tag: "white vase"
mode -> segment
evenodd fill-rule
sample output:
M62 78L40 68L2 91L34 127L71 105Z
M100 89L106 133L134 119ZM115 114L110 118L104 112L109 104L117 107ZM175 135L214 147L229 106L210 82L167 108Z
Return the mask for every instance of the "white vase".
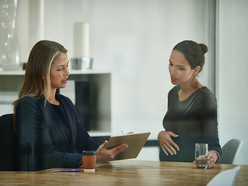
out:
M4 70L12 70L19 69L21 65L19 55L19 49L18 40L16 36L16 19L18 3L18 0L0 0L0 21L1 25L0 38L0 67Z

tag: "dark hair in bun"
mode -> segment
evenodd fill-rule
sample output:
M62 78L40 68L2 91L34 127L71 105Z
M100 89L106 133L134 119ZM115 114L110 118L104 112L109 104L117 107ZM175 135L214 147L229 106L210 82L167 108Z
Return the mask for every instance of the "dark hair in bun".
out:
M199 43L200 47L201 47L204 54L207 52L208 52L208 48L205 44L201 43Z
M198 66L202 67L201 68L200 72L201 71L205 62L205 59L204 54L208 51L208 47L205 44L201 43L199 44L193 41L189 40L185 40L177 44L173 49L183 54L184 54L185 59L187 60L191 67L191 69L195 69Z

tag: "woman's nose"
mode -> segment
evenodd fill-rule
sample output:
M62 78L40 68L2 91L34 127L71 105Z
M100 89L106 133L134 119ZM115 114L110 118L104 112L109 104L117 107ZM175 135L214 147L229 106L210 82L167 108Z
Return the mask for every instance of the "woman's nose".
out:
M67 66L65 73L65 75L69 76L70 75L69 68Z
M170 67L169 70L170 74L175 74L175 70L174 67Z

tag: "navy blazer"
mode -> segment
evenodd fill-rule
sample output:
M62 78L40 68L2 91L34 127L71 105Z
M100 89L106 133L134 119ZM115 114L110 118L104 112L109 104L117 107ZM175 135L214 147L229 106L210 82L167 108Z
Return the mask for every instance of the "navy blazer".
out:
M69 127L71 134L71 142L65 134L65 126L58 122L58 115L54 110L50 103L46 102L46 105L44 105L45 98L37 99L27 96L21 99L17 105L16 110L16 126L19 137L20 155L20 170L38 170L50 168L74 167L78 167L78 164L81 159L81 152L84 150L95 150L99 147L93 141L85 129L83 125L79 120L76 110L70 99L60 94L56 94L56 97L62 106L69 122ZM30 148L28 150L27 143Z

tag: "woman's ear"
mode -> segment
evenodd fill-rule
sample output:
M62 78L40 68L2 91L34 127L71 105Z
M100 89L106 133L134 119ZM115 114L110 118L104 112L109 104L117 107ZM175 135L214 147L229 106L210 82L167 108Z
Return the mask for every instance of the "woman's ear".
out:
M45 77L43 73L41 73L41 78L44 79L44 77Z
M195 75L196 75L200 72L201 68L202 67L198 66L194 69L195 71Z

